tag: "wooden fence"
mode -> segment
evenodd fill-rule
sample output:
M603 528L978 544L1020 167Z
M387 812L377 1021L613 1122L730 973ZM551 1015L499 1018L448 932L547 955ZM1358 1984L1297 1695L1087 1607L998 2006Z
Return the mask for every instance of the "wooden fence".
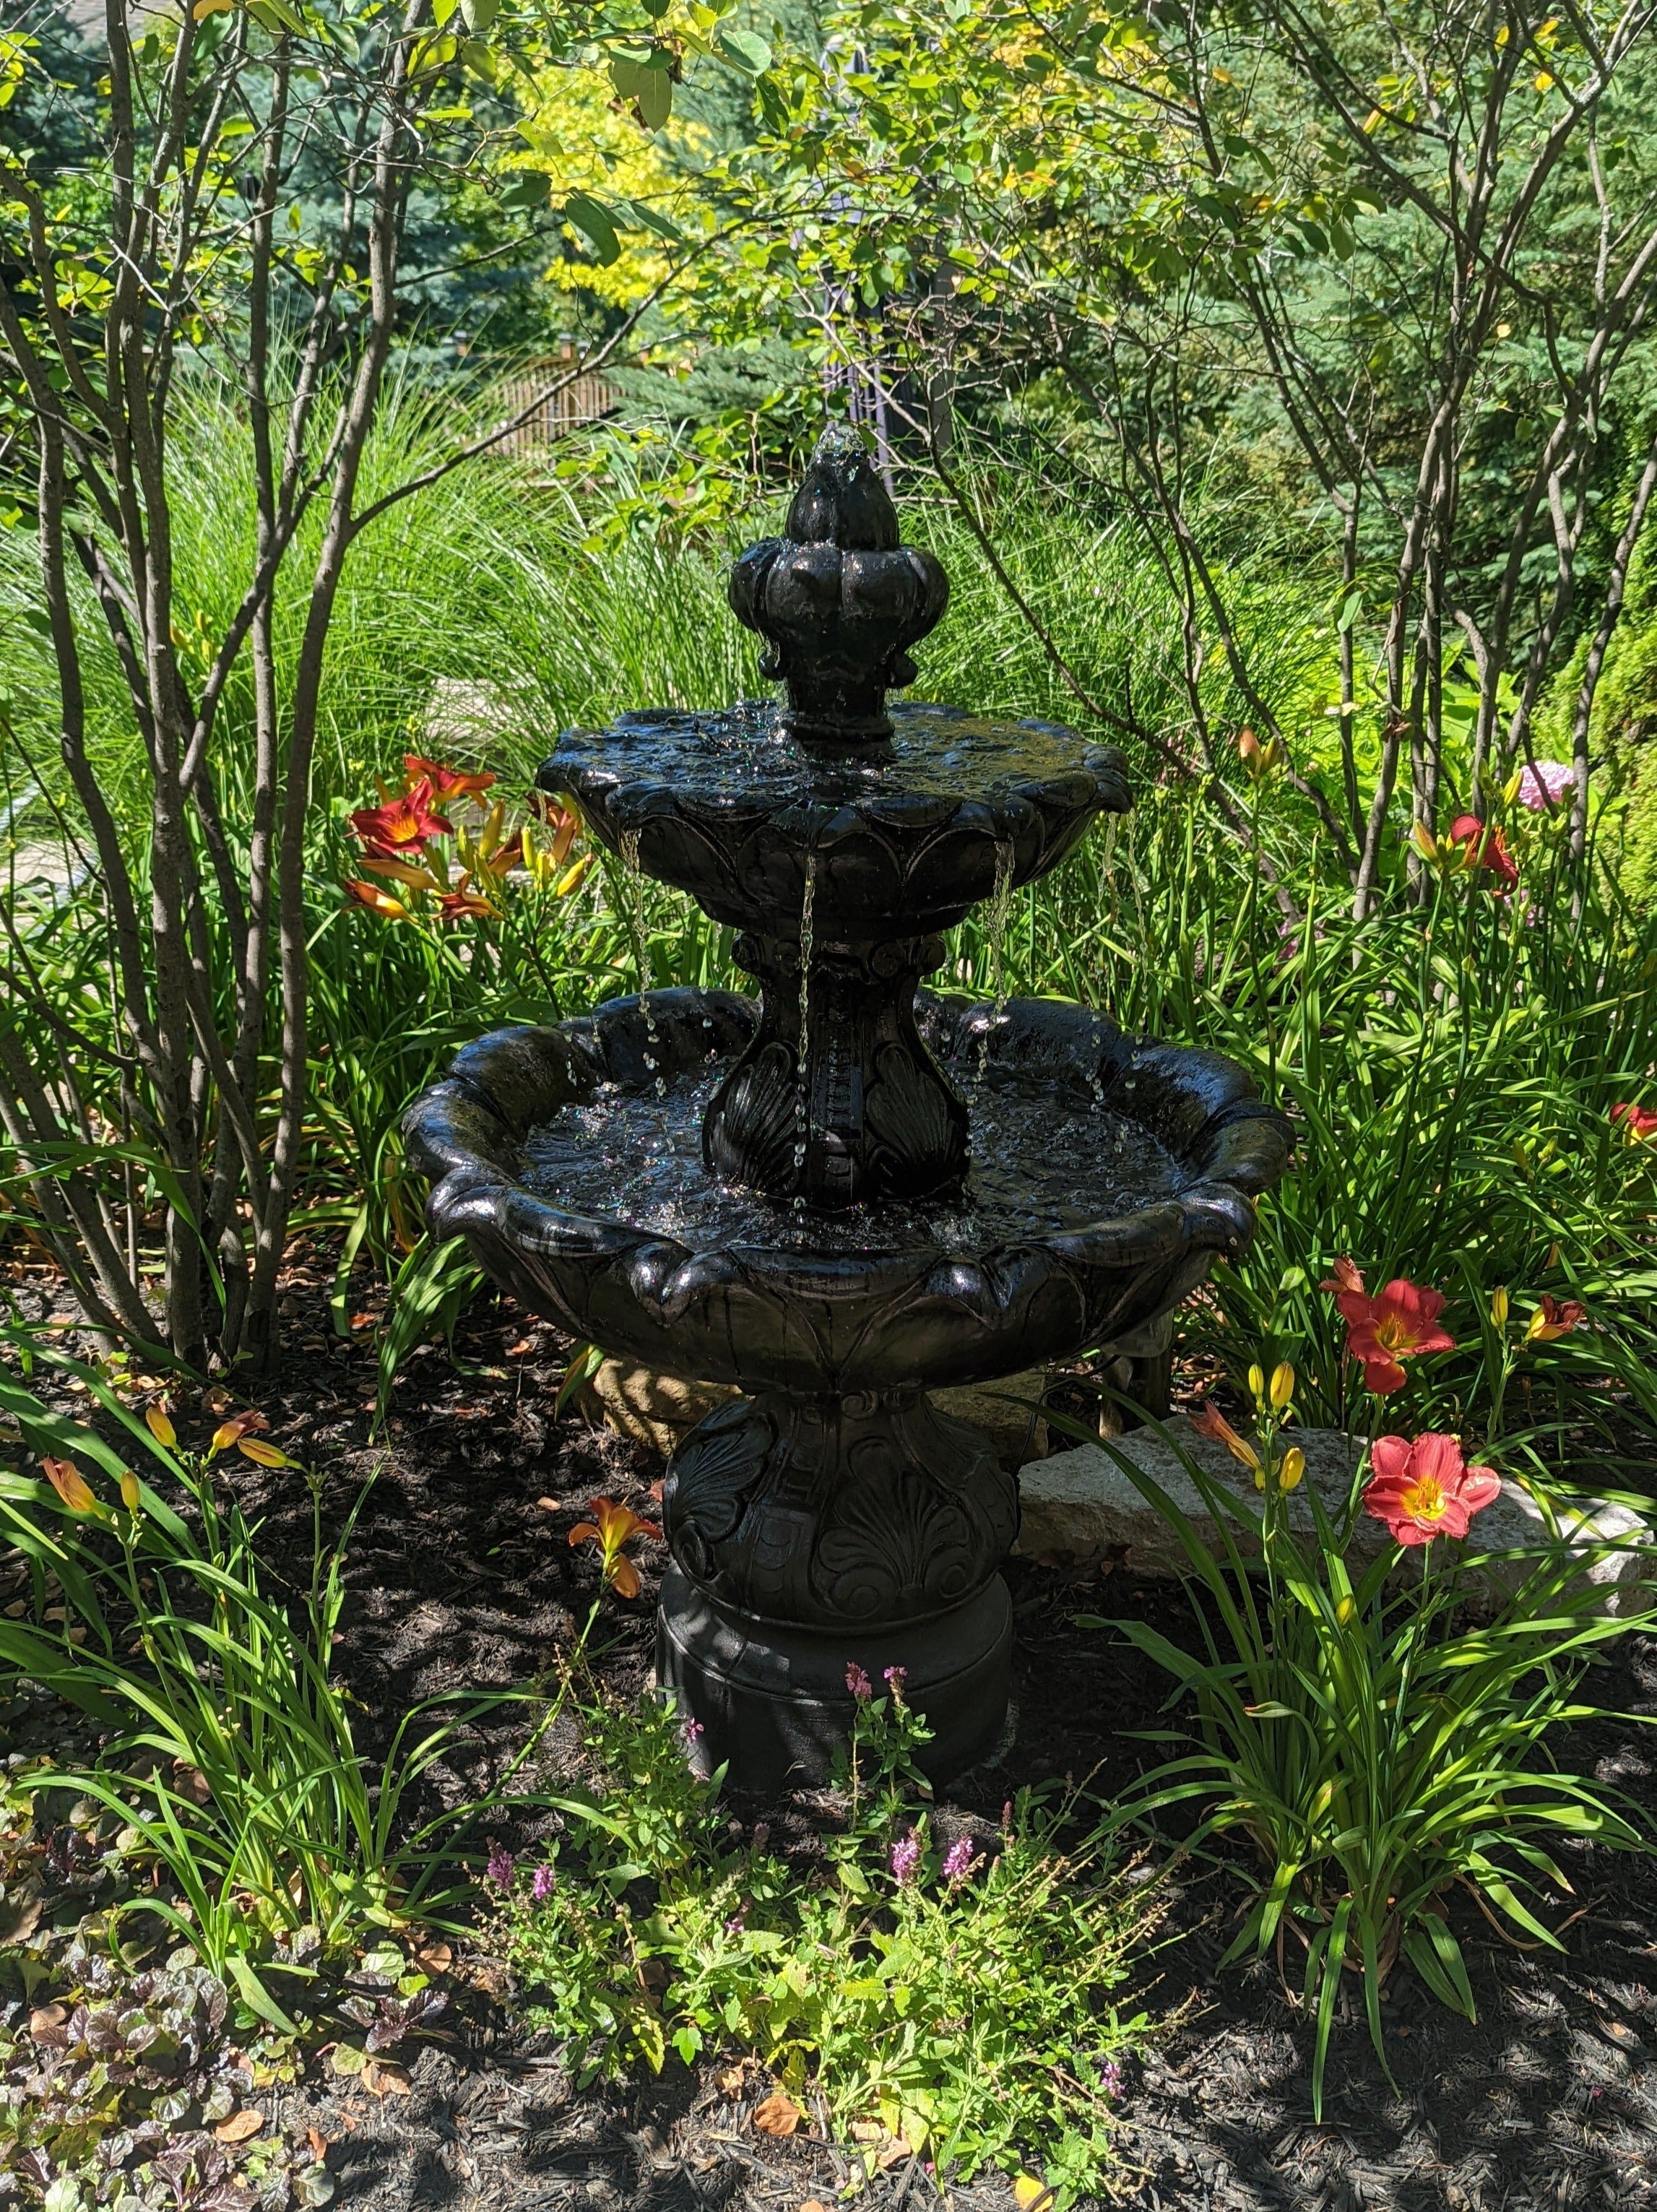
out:
M574 361L573 349L563 356L526 362L497 386L501 420L514 419L544 393L520 425L498 442L497 451L515 455L531 455L573 429L600 421L621 407L621 393L601 373L583 371L567 382Z

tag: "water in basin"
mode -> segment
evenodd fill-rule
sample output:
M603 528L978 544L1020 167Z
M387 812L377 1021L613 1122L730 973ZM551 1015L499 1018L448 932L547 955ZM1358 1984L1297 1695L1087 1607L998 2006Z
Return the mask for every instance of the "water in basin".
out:
M966 1255L1117 1218L1173 1196L1189 1177L1141 1124L1089 1098L1056 1097L1050 1079L1020 1079L1005 1069L950 1066L970 1113L971 1158L965 1184L954 1194L822 1215L713 1180L701 1160L701 1120L731 1062L714 1059L681 1073L659 1097L654 1091L606 1084L587 1102L568 1107L527 1135L519 1170L524 1186L562 1210L621 1221L699 1249L734 1243L835 1257L916 1249Z
M777 706L748 701L725 712L652 712L625 715L604 732L571 732L562 740L543 776L555 787L557 767L598 768L622 785L645 776L708 799L757 802L770 807L780 800L834 805L884 797L989 800L1025 784L1087 774L1100 749L1060 726L1030 720L1002 720L974 716L956 708L917 702L891 702L894 734L889 750L877 761L812 753L781 732Z

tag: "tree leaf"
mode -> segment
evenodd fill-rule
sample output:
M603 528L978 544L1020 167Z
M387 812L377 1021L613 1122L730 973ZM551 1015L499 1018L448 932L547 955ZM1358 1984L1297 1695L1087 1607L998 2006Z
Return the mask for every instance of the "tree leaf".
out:
M575 193L568 197L562 211L565 218L588 239L601 265L609 266L620 258L621 246L616 228L607 209L585 193Z
M753 31L733 27L721 29L714 35L714 46L722 58L746 74L757 76L769 68L773 58L771 48L765 40Z
M789 2137L798 2130L803 2116L800 2108L784 2093L779 2091L762 2100L754 2112L752 2118L753 2125L758 2131L777 2138Z

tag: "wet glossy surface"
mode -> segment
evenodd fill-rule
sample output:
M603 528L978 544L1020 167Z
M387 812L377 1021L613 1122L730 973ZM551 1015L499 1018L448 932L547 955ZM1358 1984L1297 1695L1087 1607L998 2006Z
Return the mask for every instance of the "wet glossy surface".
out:
M1045 1075L1025 1077L969 1060L950 1070L968 1103L972 1135L966 1183L949 1198L856 1207L841 1214L821 1214L711 1179L702 1162L701 1118L731 1063L717 1059L647 1087L610 1083L527 1133L519 1176L525 1188L561 1209L673 1239L694 1251L729 1244L837 1257L901 1253L962 1255L1120 1218L1174 1195L1189 1177L1142 1124L1096 1100L1062 1099Z

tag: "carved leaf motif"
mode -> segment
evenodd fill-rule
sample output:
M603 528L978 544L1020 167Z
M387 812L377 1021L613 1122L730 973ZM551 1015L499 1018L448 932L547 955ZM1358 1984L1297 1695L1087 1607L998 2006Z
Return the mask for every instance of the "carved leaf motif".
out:
M674 1455L665 1502L668 1538L675 1554L689 1572L704 1579L712 1569L715 1548L727 1541L738 1528L750 1494L764 1476L775 1435L771 1423L750 1403L736 1402L707 1417Z
M901 1163L916 1159L934 1160L954 1151L965 1157L965 1110L935 1069L921 1069L903 1046L888 1042L875 1055L873 1079L866 1093L865 1110L866 1126L876 1140Z

